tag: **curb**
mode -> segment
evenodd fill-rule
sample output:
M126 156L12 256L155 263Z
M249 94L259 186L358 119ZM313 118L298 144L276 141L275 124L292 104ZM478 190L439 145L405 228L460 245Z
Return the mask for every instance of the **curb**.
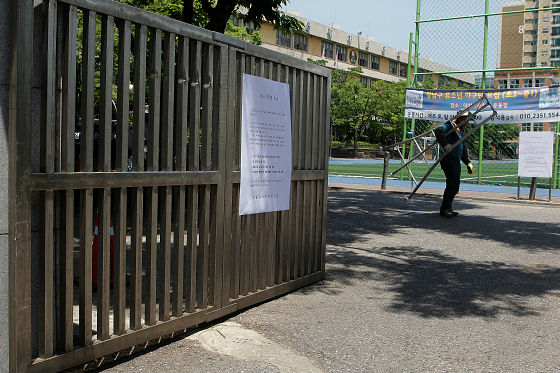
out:
M529 200L514 200L489 197L467 196L456 195L455 199L463 199L488 202L493 203L522 204L541 207L558 208L560 207L560 202L531 201ZM409 194L410 192L395 190L370 189L357 187L350 183L348 187L334 186L329 186L328 190L345 190L354 191L377 192L393 194ZM441 198L441 196L432 193L418 192L415 194L425 197Z

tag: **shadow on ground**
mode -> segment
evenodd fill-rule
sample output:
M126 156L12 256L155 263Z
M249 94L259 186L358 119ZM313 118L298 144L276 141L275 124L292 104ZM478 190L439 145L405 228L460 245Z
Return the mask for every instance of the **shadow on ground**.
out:
M340 192L329 195L327 264L326 281L301 291L308 292L318 291L332 295L340 295L349 284L367 288L365 296L376 297L380 291L391 291L392 302L387 307L390 312L410 312L426 318L481 317L495 317L501 314L520 316L538 315L547 310L527 298L549 295L560 298L560 268L547 266L524 266L493 262L471 262L447 255L441 252L416 246L385 247L365 248L359 243L364 235L391 235L410 228L431 230L436 234L464 234L469 231L476 239L498 241L515 249L524 249L533 251L558 249L558 226L547 223L518 222L514 220L500 220L492 217L462 216L460 228L456 219L442 219L437 214L439 199L425 198L416 205L409 206L394 195L378 195L373 198L371 193ZM464 211L475 206L463 201L459 207ZM520 244L517 238L527 235L531 238Z
M386 247L370 250L339 248L330 248L327 258L328 267L326 282L315 289L323 292L322 285L332 294L337 293L336 284L360 281L372 287L369 295L374 296L377 291L389 291L393 293L393 300L388 310L392 312L411 312L427 318L435 317L444 318L472 316L493 317L505 312L516 316L538 315L541 311L529 305L527 297L540 296L552 291L560 291L560 269L544 266L536 268L496 263L463 261L435 251L426 250L418 247ZM375 283L380 285L376 290Z
M437 233L456 235L469 236L475 239L495 241L516 248L531 251L556 250L560 249L560 228L558 223L544 223L521 221L513 219L498 219L490 216L476 215L464 215L456 219L443 219L438 215L440 202L440 198L417 196L411 204L405 200L403 196L392 194L385 194L366 192L329 192L329 199L327 223L328 243L336 245L342 244L347 245L360 240L363 235L371 234L380 235L388 235L395 234L405 229L422 229ZM454 209L464 212L474 208L473 204L463 200L454 202Z

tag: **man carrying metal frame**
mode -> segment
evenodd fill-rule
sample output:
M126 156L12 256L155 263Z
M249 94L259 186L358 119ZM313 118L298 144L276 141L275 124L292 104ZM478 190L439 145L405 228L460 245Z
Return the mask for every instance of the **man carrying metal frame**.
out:
M460 163L461 160L467 167L468 174L473 174L473 166L469 159L467 148L463 142L458 142L465 136L464 129L469 122L469 111L465 111L457 117L455 121L450 120L433 130L437 141L445 151L444 155L440 162L440 165L446 177L446 185L440 209L440 216L450 218L458 216L458 213L452 210L452 205L454 198L458 192L460 187L461 166ZM456 142L457 146L453 147Z

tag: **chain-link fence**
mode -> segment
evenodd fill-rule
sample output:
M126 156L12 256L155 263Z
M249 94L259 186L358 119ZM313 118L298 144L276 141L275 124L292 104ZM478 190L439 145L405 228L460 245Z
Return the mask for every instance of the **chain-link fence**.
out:
M411 87L447 89L461 88L490 89L524 88L557 85L560 66L560 0L542 0L538 1L520 0L509 1L499 0L419 0L419 17L415 42L417 62L409 82ZM517 185L517 175L520 131L560 131L558 122L547 123L486 124L480 134L473 134L467 141L469 153L475 167L475 172L472 176L464 173L464 182L498 185ZM406 122L406 131L417 135L429 129L434 123L416 120ZM558 142L556 138L553 186L559 188ZM437 170L427 180L438 181L444 180L443 174ZM412 166L420 174L425 167L420 160ZM549 180L539 179L539 187L549 188ZM531 178L521 178L522 186L530 185ZM428 152L428 158L437 156L436 152ZM407 157L415 153L408 151Z

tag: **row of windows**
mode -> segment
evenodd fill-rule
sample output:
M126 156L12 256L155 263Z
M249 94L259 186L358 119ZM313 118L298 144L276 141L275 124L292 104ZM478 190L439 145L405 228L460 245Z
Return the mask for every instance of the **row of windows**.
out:
M516 88L520 88L520 79L509 79L509 83L507 79L499 79L498 82L498 89ZM535 78L533 83L533 78L523 78L523 87L541 87L545 85L545 78L539 77L541 78Z
M308 39L307 35L298 34L284 33L278 30L276 36L276 44L283 47L304 51L308 51ZM338 61L347 62L349 58L347 47L330 42L322 41L321 46L321 52L324 58L334 59L336 53ZM357 63L359 66L379 71L380 69L380 57L372 54L360 51L351 63ZM394 61L389 61L389 74L398 76L403 78L407 78L408 65ZM445 76L440 76L439 85L442 86L453 81L452 79ZM425 76L420 74L417 79L418 82L423 81ZM362 83L365 87L369 85L365 79ZM428 71L419 68L419 72L426 72Z
M285 33L279 30L278 29L276 36L276 44L283 47L304 51L308 51L308 36L304 34L294 33L296 34L289 33Z
M521 131L533 131L542 132L543 130L543 123L522 123Z

